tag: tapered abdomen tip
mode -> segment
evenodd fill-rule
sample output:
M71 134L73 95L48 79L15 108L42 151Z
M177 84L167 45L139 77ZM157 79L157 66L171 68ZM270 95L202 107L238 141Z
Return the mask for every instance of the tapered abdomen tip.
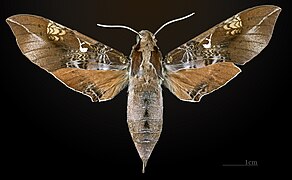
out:
M142 173L145 173L145 169L147 164L148 159L142 159L143 166L142 169Z

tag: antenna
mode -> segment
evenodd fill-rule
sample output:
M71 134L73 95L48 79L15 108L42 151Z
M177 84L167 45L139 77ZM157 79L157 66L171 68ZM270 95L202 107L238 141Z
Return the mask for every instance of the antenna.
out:
M141 39L142 35L140 33L133 29L127 26L121 25L109 25L101 24L97 24L97 26L107 28L120 28L127 29L137 34Z
M183 20L190 17L194 15L196 13L192 13L188 15L183 17L172 20L167 22L160 27L154 34L154 36L163 28L168 25L175 22Z

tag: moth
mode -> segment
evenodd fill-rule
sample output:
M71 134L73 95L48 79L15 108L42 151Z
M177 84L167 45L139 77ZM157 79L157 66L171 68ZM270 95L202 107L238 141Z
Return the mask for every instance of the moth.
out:
M99 102L111 100L123 89L128 86L127 122L130 133L143 165L142 172L144 173L147 162L161 134L163 122L163 110L162 85L169 89L178 99L190 102L199 102L203 96L217 90L239 74L241 70L235 65L243 65L252 59L262 51L270 41L276 21L282 8L272 5L262 5L245 10L220 23L171 51L163 58L158 46L155 36L162 28L169 24L186 18L190 15L167 22L153 34L147 30L137 31L125 26L98 25L106 27L117 27L129 29L137 34L137 42L132 48L131 54L127 57L120 52L102 43L48 19L39 16L22 14L11 16L6 20L14 34L21 52L32 62L48 72L71 89L90 97L93 102Z

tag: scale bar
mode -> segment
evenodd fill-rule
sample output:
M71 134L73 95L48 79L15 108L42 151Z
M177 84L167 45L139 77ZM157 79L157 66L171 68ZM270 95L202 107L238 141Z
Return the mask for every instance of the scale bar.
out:
M230 167L234 166L232 167L238 166L236 167L245 166L259 166L256 164L251 165L243 164L222 164L222 166L232 166Z

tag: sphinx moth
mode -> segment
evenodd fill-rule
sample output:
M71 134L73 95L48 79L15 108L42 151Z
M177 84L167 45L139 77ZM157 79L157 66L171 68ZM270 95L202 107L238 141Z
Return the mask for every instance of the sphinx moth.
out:
M94 102L98 102L110 100L116 96L121 90L128 86L127 122L132 139L143 163L143 173L154 147L159 139L162 130L163 120L162 84L181 100L191 102L199 102L202 97L218 89L235 77L241 70L237 65L243 65L260 53L268 44L271 38L275 24L281 8L271 5L262 5L245 10L218 24L171 51L164 58L157 45L155 36L159 30L166 25L186 17L171 21L165 24L154 33L147 30L137 31L126 27L137 34L137 43L133 46L131 54L127 57L120 52L102 43L48 19L39 16L24 14L11 16L6 20L15 35L18 46L23 54L32 62L45 70L68 87L89 97Z

